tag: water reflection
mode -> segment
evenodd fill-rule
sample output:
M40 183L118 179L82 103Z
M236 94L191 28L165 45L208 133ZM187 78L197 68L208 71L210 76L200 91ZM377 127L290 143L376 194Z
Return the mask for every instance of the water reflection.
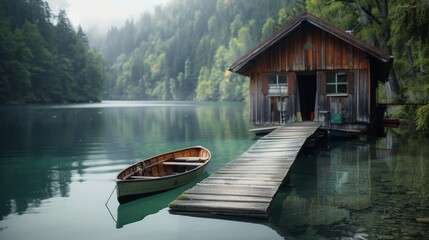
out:
M400 132L394 131L387 134L386 138L358 140L329 146L329 149L321 149L317 151L303 151L291 169L290 184L283 186L273 204L272 217L270 221L272 227L282 234L305 239L323 238L332 239L348 238L353 239L379 238L394 239L415 236L426 236L429 232L426 226L415 221L419 217L428 216L429 202L428 188L429 178L429 151L423 146L427 146L427 138L421 136L416 143L416 137L404 139Z
M173 149L197 145L205 145L213 149L222 147L221 159L209 169L218 168L231 159L228 155L236 155L251 143L247 130L248 126L247 121L243 116L243 104L226 104L183 102L109 102L93 104L46 105L0 106L0 180L3 188L0 197L0 216L2 220L11 213L24 214L28 208L38 208L45 199L60 197L67 198L71 197L71 186L72 182L100 181L113 184L114 174L126 166L140 159ZM231 141L237 144L223 144ZM245 139L245 143L236 140ZM93 194L99 194L95 188ZM79 195L74 198L85 198Z
M337 239L354 237L358 233L369 234L368 239L387 238L399 239L408 238L422 238L429 235L428 226L415 220L429 216L429 139L406 130L396 129L384 138L366 139L344 143L325 149L304 151L292 167L289 185L283 186L274 203L269 224L276 232L259 224L192 218L168 214L165 206L189 186L121 206L109 204L118 223L116 227L105 208L104 204L114 185L114 176L116 172L139 159L170 150L195 145L207 146L213 154L213 159L207 169L207 174L211 174L231 160L242 154L254 141L248 131L246 104L240 104L138 102L134 103L114 102L110 103L79 105L46 105L11 107L0 107L0 180L3 188L0 197L0 239L23 239L31 236L39 240L60 235L65 239L74 239L77 231L87 238L119 239L125 237L144 237L169 239L182 233L198 231L207 238L215 239L231 237L240 238L279 238L292 236L298 239Z
M159 194L139 199L134 201L119 205L117 208L117 219L115 219L117 228L121 228L128 224L134 223L140 221L146 217L150 215L154 214L165 208L172 201L177 197L177 193L174 191L170 191L163 194ZM189 186L185 187L183 186L179 188L184 191L189 188Z
M154 214L167 207L169 203L176 199L179 193L184 191L192 187L195 183L200 181L208 176L207 171L204 174L200 176L192 183L187 184L178 188L173 191L168 191L161 194L158 194L143 198L130 202L124 204L120 204L117 208L117 219L115 219L117 228L121 228L128 224L134 223L140 221L146 217L150 215ZM115 216L112 217L115 218Z
M354 142L330 150L329 152L321 152L317 158L317 162L318 190L322 191L319 195L325 195L327 204L336 206L341 208L345 208L357 210L361 210L369 207L371 190L370 167L370 148L369 144Z

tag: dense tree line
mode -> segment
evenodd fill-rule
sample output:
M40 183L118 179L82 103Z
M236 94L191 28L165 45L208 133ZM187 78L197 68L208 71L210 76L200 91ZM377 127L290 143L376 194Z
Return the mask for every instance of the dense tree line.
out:
M106 71L106 65L99 53L90 49L87 39L80 26L76 31L72 26L65 12L61 10L57 16L53 16L47 3L41 0L0 0L0 103L61 102L85 102L101 100L101 91Z
M305 1L279 0L259 0L255 1L239 0L173 0L170 4L162 8L158 6L152 14L145 13L136 21L128 21L120 28L113 28L108 32L104 41L99 47L111 65L112 73L105 87L104 98L119 99L202 100L221 101L242 101L248 96L248 82L241 76L230 74L226 69L231 63L274 31L286 21L298 13L305 10Z

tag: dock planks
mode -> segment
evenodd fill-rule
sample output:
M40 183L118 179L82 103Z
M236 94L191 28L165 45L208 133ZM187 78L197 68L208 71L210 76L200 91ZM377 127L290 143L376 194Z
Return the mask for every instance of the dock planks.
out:
M271 203L275 196L280 186L286 178L290 168L295 160L300 150L308 138L315 133L321 124L314 122L305 122L303 123L295 123L282 126L265 136L261 138L243 154L223 167L207 178L202 181L192 188L186 191L170 204L170 212L177 214L194 215L210 217L222 216L267 219Z

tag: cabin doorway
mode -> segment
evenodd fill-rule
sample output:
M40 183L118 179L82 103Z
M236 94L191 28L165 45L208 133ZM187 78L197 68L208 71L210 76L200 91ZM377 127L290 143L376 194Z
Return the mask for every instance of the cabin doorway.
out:
M299 94L299 110L303 121L313 121L314 119L315 104L317 88L316 74L306 74L304 75L297 75L298 88Z

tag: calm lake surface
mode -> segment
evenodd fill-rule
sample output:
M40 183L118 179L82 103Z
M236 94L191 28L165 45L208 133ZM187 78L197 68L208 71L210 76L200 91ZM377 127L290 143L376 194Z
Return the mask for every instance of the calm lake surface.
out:
M429 236L429 224L420 222L429 216L429 139L400 129L389 130L386 137L360 139L336 143L321 148L303 150L291 170L289 183L282 186L273 204L269 222L250 222L192 217L169 214L167 205L184 191L240 155L248 149L256 140L249 132L247 106L243 103L147 102L114 101L93 104L0 106L0 181L2 189L0 195L0 239L198 239L401 239L424 239ZM211 150L213 156L206 173L194 182L180 188L119 206L115 192L105 205L115 186L114 178L117 172L138 160L164 152L194 145L201 145Z

